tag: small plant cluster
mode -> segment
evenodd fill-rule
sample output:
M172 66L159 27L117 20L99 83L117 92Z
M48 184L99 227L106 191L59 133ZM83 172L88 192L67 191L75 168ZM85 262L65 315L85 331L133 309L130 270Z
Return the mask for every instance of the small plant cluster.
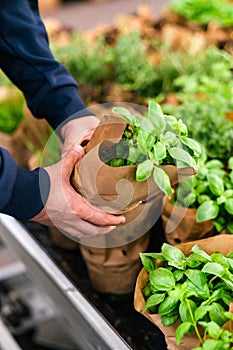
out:
M219 347L209 347L207 338L207 334L214 338L214 344L223 345L222 349L232 349L232 333L225 333L219 328L229 320L233 318L229 311L229 306L233 299L233 252L226 255L216 252L210 255L196 245L193 246L191 253L187 258L179 248L170 245L164 242L161 249L161 253L141 253L140 255L144 268L149 274L149 280L143 291L146 301L143 311L144 313L148 308L152 313L161 315L161 320L164 326L172 326L179 318L181 322L177 328L175 334L178 345L187 333L196 334L201 346L206 350L221 349ZM162 261L163 266L157 264L157 260ZM200 327L204 329L202 333Z
M197 213L196 218L198 223L207 220L212 220L213 223L217 232L220 232L226 229L228 233L233 234L233 157L231 157L228 162L228 169L224 170L224 165L220 160L215 159L201 163L199 163L199 168L198 173L194 176L183 180L176 189L176 203L174 204L197 209Z
M232 83L232 76L233 60L231 55L214 47L210 47L206 52L201 61L197 61L196 69L188 74L180 72L180 76L173 82L179 92L175 94L179 103L177 106L165 105L163 106L165 113L171 113L182 119L187 125L191 137L198 141L206 148L209 158L217 158L223 160L227 159L233 154L233 122L227 119L227 114L232 112L233 108ZM159 98L155 99L159 102Z
M196 22L202 24L206 25L213 21L218 23L221 27L228 27L233 26L233 6L229 1L225 0L207 0L209 1L202 0L195 0L194 2L191 0L174 0L171 5L170 9L188 20Z
M159 104L149 100L148 113L143 116L131 113L128 109L120 107L113 108L113 112L123 118L126 122L127 126L120 142L112 146L104 155L100 155L102 160L109 165L112 166L137 165L136 174L136 182L145 181L152 175L155 182L164 193L170 198L171 194L171 186L169 177L164 170L159 166L169 164L179 167L190 167L197 169L197 161L201 153L201 148L197 142L188 137L188 132L186 126L181 119L177 120L174 116L168 115L164 115Z

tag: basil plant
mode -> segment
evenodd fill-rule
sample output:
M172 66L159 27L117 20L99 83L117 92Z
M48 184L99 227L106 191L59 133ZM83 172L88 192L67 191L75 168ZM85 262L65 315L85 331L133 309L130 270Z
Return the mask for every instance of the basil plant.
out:
M108 156L106 163L112 166L137 165L136 174L136 182L145 181L152 175L155 182L169 199L172 193L170 179L166 172L162 169L161 165L166 165L170 164L179 167L191 167L197 171L197 162L201 153L201 147L196 141L188 137L188 132L186 124L181 120L172 115L164 115L160 105L152 101L149 101L147 114L143 116L134 114L125 108L119 107L113 108L113 112L120 116L128 124L119 143L117 143L112 151L112 156Z

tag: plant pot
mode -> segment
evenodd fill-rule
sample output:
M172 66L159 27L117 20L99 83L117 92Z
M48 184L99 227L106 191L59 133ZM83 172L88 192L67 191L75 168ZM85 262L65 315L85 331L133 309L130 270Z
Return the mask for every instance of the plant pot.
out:
M80 250L84 259L86 264L91 285L96 290L103 293L110 293L119 295L132 293L135 287L136 279L142 265L138 253L147 251L150 239L150 234L148 231L145 235L131 243L123 246L112 248L99 248L80 245Z
M185 335L180 345L177 345L175 337L175 333L176 329L180 323L179 320L171 326L167 327L162 324L160 315L154 314L147 310L146 312L142 313L142 309L144 308L145 304L145 299L143 293L143 288L147 285L148 281L148 275L147 271L143 268L140 272L137 279L136 284L134 296L134 306L137 311L141 313L146 317L157 327L164 333L166 342L168 346L168 350L189 350L201 345L195 335ZM187 256L191 255L192 250L191 250L194 245L198 245L202 249L208 254L211 254L217 251L225 255L232 251L233 251L233 235L226 235L222 234L217 236L211 237L205 239L197 240L193 242L189 242L182 244L176 246ZM229 329L232 327L232 322L228 322L222 327ZM162 262L157 260L157 266L162 266ZM232 310L232 302L229 309Z
M166 197L164 200L164 205L161 217L162 217L162 221L164 230L165 238L168 243L172 245L188 242L209 237L214 234L214 226L211 220L200 222L200 223L196 221L196 209L182 207L180 206L172 205Z

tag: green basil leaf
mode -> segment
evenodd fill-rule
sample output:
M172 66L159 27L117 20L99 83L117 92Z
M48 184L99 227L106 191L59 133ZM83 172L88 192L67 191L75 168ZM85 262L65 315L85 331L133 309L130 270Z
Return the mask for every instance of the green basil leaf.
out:
M176 313L176 314L168 316L166 315L162 315L161 320L161 321L164 326L168 327L174 324L179 318L179 313Z
M223 194L224 190L224 183L223 179L218 176L214 174L208 174L207 177L209 184L209 185L211 192L217 196L221 196Z
M198 270L188 269L185 273L185 274L192 283L198 288L203 290L205 288L207 281L207 279L205 275L202 271Z
M136 171L136 181L141 182L146 180L151 176L152 172L154 166L152 161L148 159L143 162L139 164L138 165Z
M175 270L173 274L175 278L176 281L180 281L183 277L184 276L184 272L180 270Z
M153 149L154 153L153 151L155 162L158 166L161 162L166 156L166 148L161 142L157 142L154 146Z
M175 287L176 282L172 272L165 268L161 267L154 270L152 271L149 276L149 279L154 288L155 288L162 291L166 291L170 290Z
M223 161L222 163L220 160L214 159L212 160L211 160L207 162L206 161L206 165L207 169L217 169L215 168L223 169L224 167Z
M228 161L228 168L232 170L233 170L233 157L230 157Z
M207 263L206 263L202 269L202 272L215 275L215 276L222 277L223 273L224 275L225 270L222 265L219 264L214 262L209 262Z
M172 245L165 243L164 242L161 248L162 253L165 258L170 262L174 261L176 262L180 262L185 259L185 256L183 252L179 249Z
M138 148L140 152L146 155L148 155L149 152L152 148L154 144L156 139L154 135L154 134L149 133L146 131L142 129L140 129L138 133L137 142Z
M112 109L113 113L114 113L118 114L122 119L126 121L127 124L132 125L133 125L133 122L134 118L132 114L126 109L122 107L115 107Z
M223 267L228 269L229 268L229 264L226 257L222 254L218 252L217 252L210 254L212 262L215 262L221 264Z
M158 310L158 314L163 315L169 314L170 313L175 309L178 304L179 300L179 297L174 297L174 295L168 295L159 306Z
M224 206L228 213L232 215L233 215L233 198L228 198L226 201Z
M209 334L212 338L217 339L220 337L222 331L218 324L216 324L216 323L212 321L213 322L209 322L207 326L207 330Z
M205 262L207 261L211 261L211 259L210 255L209 255L202 249L197 245L194 245L192 248L192 252L193 252L201 258L199 259L203 259L201 260Z
M155 264L152 258L149 257L142 253L139 253L142 263L144 267L147 272L150 272L155 269Z
M175 333L176 340L177 344L180 344L181 341L185 335L186 334L190 331L193 325L191 324L193 323L186 321L188 322L184 322L179 325L176 330Z
M149 101L148 108L148 116L149 120L153 123L154 128L154 132L156 136L160 136L159 135L164 133L166 126L166 122L161 108L160 105L152 101Z
M163 255L162 253L141 253L149 257L151 257L158 260L162 260L165 261L166 259Z
M195 311L194 316L196 322L204 318L205 315L209 312L210 308L210 306L208 305L203 305L199 306Z
M193 322L192 315L195 313L196 307L197 309L196 305L193 300L189 299L186 299L182 301L179 307L179 311L181 319L184 322Z
M189 153L184 150L177 147L171 147L173 148L168 148L168 151L171 157L176 160L179 161L180 161L188 166L189 166L197 170L197 165L193 158L191 157Z
M225 322L226 324L227 319L225 315L224 314L225 310L223 306L220 304L215 302L210 305L209 315L210 319L210 320L216 323L220 326L222 326Z
M143 312L145 312L147 309L159 304L164 300L166 293L157 293L152 295L147 299L147 300L145 305L142 311Z
M155 182L163 193L169 198L171 198L171 186L169 177L163 169L158 167L154 167L153 176Z
M182 143L189 147L194 153L195 156L199 157L201 155L202 151L202 149L199 143L192 139L185 136L179 136L180 139Z
M197 222L200 222L208 220L215 219L217 216L219 211L219 207L216 202L215 202L211 200L203 203L199 206L197 210L196 217Z

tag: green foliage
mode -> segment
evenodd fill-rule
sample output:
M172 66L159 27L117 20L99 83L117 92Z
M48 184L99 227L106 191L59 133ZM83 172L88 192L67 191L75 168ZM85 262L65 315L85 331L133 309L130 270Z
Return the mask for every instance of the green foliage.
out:
M121 140L116 144L109 148L108 152L105 150L104 154L100 154L101 159L110 166L137 165L136 178L138 182L147 180L152 175L155 182L164 193L169 197L171 196L171 186L169 177L166 173L159 165L172 164L181 167L187 167L198 168L196 163L201 153L201 149L198 143L188 137L188 132L186 126L181 119L177 120L174 116L168 115L164 115L159 104L149 100L148 112L143 116L132 114L126 108L116 107L112 111L121 117L128 123Z
M4 92L5 90L4 96L0 97L0 131L9 134L11 134L16 130L20 123L23 118L23 106L24 100L22 94L15 88L6 88L3 86ZM0 86L0 95L2 91Z
M177 97L181 104L177 106L164 105L164 112L174 114L185 122L189 130L190 136L202 144L205 148L209 158L218 158L222 160L228 159L233 153L233 123L226 118L226 114L233 111L232 77L233 57L224 52L212 46L203 57L202 63L201 60L193 73L188 75L182 75L173 82L180 90Z
M231 336L220 328L232 315L228 314L229 305L233 298L233 262L231 253L225 256L217 252L210 255L196 245L192 247L192 253L187 257L176 247L164 243L162 247L159 259L163 261L163 266L157 266L156 256L151 253L144 253L140 254L142 262L149 273L149 279L148 283L144 289L146 301L143 312L149 309L154 313L161 315L162 323L166 326L170 326L179 319L182 321L176 330L176 340L179 345L185 334L190 333L195 333L204 349L211 349L203 345L209 342L206 339L207 333L220 343L232 341L232 333ZM202 338L199 329L200 325L206 330ZM152 260L151 264L148 260Z
M55 44L51 45L52 50L55 56L59 61L63 63L80 85L91 84L93 87L102 83L102 82L112 78L112 66L113 57L111 47L105 44L103 37L101 35L95 43L91 43L87 40L83 38L80 34L75 33L68 44L64 47L56 45Z
M222 232L225 228L228 232L233 234L233 172L232 164L233 158L231 157L228 162L228 170L224 170L224 164L220 161L216 159L201 163L199 165L198 173L194 176L181 181L176 190L176 203L174 204L197 209L197 222L201 222L207 220L212 220L217 232Z
M233 25L233 5L226 0L194 0L196 1L188 0L173 0L173 1L169 8L173 11L187 19L198 23L206 25L213 21L217 23L223 27L229 27Z

